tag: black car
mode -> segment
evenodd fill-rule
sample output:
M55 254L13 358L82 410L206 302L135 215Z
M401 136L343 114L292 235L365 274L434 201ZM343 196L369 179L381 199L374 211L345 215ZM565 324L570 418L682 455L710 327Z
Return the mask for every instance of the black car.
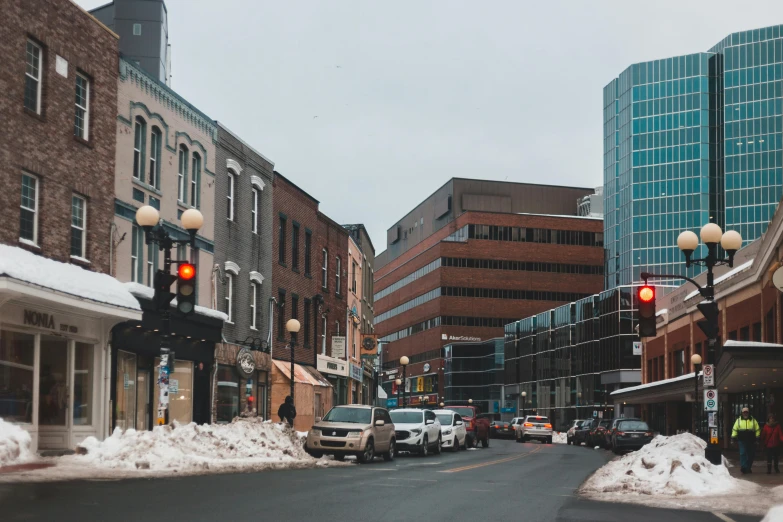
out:
M590 447L605 447L605 433L610 426L612 422L610 419L602 419L595 423L594 423L589 435L588 440Z
M615 454L625 450L636 450L649 443L652 439L654 435L645 421L623 419L618 423L616 431L612 436L612 450Z
M593 424L597 422L597 419L586 419L582 424L582 425L575 429L573 440L573 444L577 445L581 445L583 443L589 443L588 439L589 435L593 428Z
M617 429L618 424L623 421L640 421L643 419L637 418L630 417L632 418L618 418L614 419L609 427L604 434L605 440L605 449L612 449L612 438Z
M499 421L493 421L490 425L490 436L494 438L512 438L515 432L509 422Z

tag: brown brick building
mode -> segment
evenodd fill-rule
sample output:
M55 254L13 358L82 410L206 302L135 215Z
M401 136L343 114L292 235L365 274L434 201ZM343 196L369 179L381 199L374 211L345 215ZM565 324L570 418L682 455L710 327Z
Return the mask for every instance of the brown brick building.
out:
M603 286L603 219L576 217L577 200L592 191L586 189L452 179L388 231L386 251L379 255L375 275L375 330L383 343L384 388L391 399L396 390L391 380L400 376L399 360L404 354L411 359L405 374L412 379L411 393L414 405L425 396L431 403L449 395L444 390L443 347L451 343L483 341L503 336L503 325L600 291Z
M281 174L275 171L273 191L273 217L275 221L273 237L273 284L272 295L277 301L274 313L272 358L281 361L290 361L289 336L285 329L286 321L295 317L302 325L295 341L295 362L316 381L297 377L296 405L297 409L297 430L311 426L312 417L322 416L332 405L346 402L348 365L344 355L333 353L333 336L345 336L347 313L347 275L348 231L318 210L319 202ZM273 415L288 392L288 373L281 382L280 372L290 372L287 365L275 364L272 369L272 409ZM332 397L321 391L299 393L299 386L309 387L325 377L333 385ZM303 401L313 395L313 402L308 404Z
M4 64L0 71L0 118L4 122L0 131L0 217L4 224L0 233L0 242L20 246L58 261L74 263L99 272L109 272L109 233L114 211L113 181L115 166L116 119L118 64L118 37L112 32L69 0L27 0L23 2L4 2L3 21L0 27L0 55Z

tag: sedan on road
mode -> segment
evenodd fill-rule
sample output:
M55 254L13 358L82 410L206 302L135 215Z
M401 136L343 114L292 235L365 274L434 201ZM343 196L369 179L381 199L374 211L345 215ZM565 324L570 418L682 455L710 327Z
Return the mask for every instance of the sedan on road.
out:
M427 456L430 451L440 455L441 449L441 425L433 411L410 408L405 409L397 409L390 412L391 418L395 426L395 436L398 450L416 453L422 456Z
M499 421L493 421L490 425L490 435L494 438L514 438L514 430L509 422Z
M537 439L543 443L552 444L553 431L551 422L547 417L539 416L525 416L524 421L515 432L515 438L517 442L527 442L528 440Z
M612 449L612 441L613 435L617 432L617 428L619 423L625 421L641 421L641 418L617 418L612 421L610 426L605 433L605 449Z
M323 455L333 455L335 460L342 460L348 455L356 455L360 463L367 463L373 460L376 454L383 454L384 460L391 461L395 456L395 427L386 409L359 405L337 406L333 408L309 430L305 444L305 450L311 455L317 458Z
M625 420L618 423L617 429L612 438L612 451L617 454L625 450L637 450L651 441L654 435L650 429L646 422L637 420Z
M433 411L441 425L441 444L442 448L451 450L456 452L461 448L465 448L467 441L467 433L465 425L460 415L452 410L435 410Z

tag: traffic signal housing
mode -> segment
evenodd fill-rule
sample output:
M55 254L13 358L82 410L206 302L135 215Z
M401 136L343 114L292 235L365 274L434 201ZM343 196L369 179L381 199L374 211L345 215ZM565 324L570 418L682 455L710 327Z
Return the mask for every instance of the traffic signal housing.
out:
M177 279L177 277L162 270L157 270L154 276L154 303L156 310L161 311L167 310L176 294L171 291L171 286Z
M654 337L657 331L656 326L656 289L652 286L645 284L637 288L637 314L639 334L640 337Z
M704 333L708 340L712 340L717 339L719 331L718 320L719 311L717 302L711 301L703 301L697 305L698 310L703 314L705 320L698 321L697 325Z
M183 263L179 265L177 275L177 307L178 311L186 315L192 313L195 306L197 273L196 266L190 263Z

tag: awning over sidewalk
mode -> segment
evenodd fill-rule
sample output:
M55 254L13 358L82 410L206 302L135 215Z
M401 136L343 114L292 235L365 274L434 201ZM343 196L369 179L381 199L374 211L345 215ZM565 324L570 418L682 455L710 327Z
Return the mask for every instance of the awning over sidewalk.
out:
M294 370L296 383L312 385L313 386L332 387L330 382L314 368L295 364ZM286 378L290 380L290 363L278 360L273 360L273 362L278 369Z
M690 373L681 376L617 390L611 393L610 396L617 401L629 402L633 404L641 404L671 401L684 401L687 393L693 394L694 388L694 373ZM699 380L701 381L702 372L699 372Z
M734 341L730 340L725 342L721 349L716 372L716 385L721 392L730 393L741 392L768 386L780 386L783 381L783 345L768 343L745 341Z

